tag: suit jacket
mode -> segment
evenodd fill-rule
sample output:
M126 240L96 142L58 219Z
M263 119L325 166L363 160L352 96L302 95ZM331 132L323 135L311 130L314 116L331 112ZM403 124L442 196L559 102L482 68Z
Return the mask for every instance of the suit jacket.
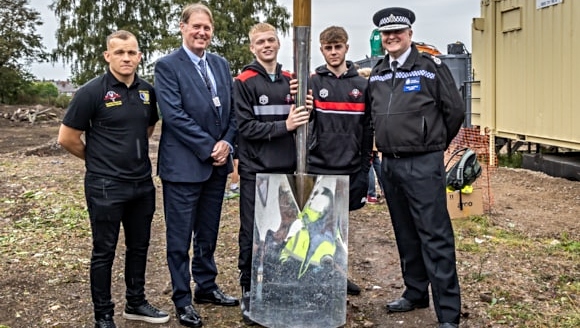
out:
M235 115L232 110L232 96L233 80L230 74L230 67L225 59L215 54L206 53L206 59L215 78L217 93L221 103L221 116L213 102L212 97L197 69L182 47L159 60L155 66L155 90L161 114L162 126L158 157L158 173L161 179L173 182L183 182L194 183L206 181L215 169L221 174L227 175L233 168L231 160L225 166L213 166L211 155L214 145L220 140L224 140L233 146L236 133Z

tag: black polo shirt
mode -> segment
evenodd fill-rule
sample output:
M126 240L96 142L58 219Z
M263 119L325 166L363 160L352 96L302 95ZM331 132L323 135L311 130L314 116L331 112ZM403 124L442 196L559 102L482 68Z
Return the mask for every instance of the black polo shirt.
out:
M87 173L119 180L143 180L151 177L151 166L149 155L147 128L154 125L159 119L155 94L153 86L135 75L135 80L130 87L119 81L108 70L105 74L90 81L78 89L69 106L63 120L63 124L74 129L85 131L86 152L85 163Z

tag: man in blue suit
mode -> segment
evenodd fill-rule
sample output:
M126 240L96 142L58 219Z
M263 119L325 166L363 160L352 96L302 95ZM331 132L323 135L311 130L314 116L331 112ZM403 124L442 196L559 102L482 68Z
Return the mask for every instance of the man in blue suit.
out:
M180 27L183 43L181 48L159 60L155 67L155 87L162 118L162 128L158 160L158 172L162 180L166 226L167 248L167 257L172 283L173 294L172 298L180 324L189 327L202 327L201 318L192 305L191 274L196 284L193 299L196 303L210 303L226 306L235 306L239 304L237 299L224 294L214 281L218 273L214 259L224 192L228 174L232 171L232 151L236 132L234 115L231 110L233 80L230 74L229 65L224 58L207 52L213 33L213 18L210 9L203 4L197 3L185 7L182 13ZM192 261L189 254L193 235L194 256Z

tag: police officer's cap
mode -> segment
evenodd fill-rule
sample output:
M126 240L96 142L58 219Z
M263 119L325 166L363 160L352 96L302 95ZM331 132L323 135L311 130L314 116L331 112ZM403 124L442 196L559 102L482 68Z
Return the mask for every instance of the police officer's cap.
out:
M406 29L411 27L415 20L415 14L410 10L405 8L395 7L389 7L391 8L386 8L379 11L374 14L373 19L374 24L377 26L379 31L388 31Z

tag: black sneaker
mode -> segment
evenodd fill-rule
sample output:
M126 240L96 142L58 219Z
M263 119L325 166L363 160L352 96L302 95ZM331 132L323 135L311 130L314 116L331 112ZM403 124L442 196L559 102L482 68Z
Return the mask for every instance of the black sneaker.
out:
M249 325L247 326L252 326L256 324L249 316L250 312L250 298L251 298L249 289L242 288L242 298L240 304L242 316L244 324Z
M116 328L116 326L113 320L113 317L109 314L108 314L99 318L95 323L95 328Z
M156 308L146 301L142 305L134 307L127 304L126 303L123 315L124 318L130 320L138 320L150 323L165 323L169 321L169 317L168 313L162 311Z
M347 294L350 295L359 295L361 292L361 288L349 279L347 279Z

